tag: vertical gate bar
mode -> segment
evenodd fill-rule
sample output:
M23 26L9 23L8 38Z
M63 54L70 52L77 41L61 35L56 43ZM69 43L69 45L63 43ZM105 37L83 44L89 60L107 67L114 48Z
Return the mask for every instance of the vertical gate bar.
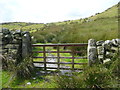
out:
M74 51L72 47L72 70L74 70ZM73 47L73 46L72 46Z
M57 51L58 63L58 71L60 67L60 55L59 48L59 44L57 47Z
M44 69L46 73L46 51L45 53L46 49L45 51L45 46L43 46L43 51L44 63Z

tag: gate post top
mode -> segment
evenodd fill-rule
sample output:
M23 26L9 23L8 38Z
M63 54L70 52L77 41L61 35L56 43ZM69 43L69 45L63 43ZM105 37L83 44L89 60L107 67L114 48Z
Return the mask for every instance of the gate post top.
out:
M94 39L89 39L88 41L88 45L91 46L96 46L96 40Z

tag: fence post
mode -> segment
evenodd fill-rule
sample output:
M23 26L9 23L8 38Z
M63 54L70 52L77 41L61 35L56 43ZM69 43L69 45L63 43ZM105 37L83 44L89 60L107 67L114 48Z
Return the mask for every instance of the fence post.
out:
M89 66L91 66L96 63L97 63L98 59L97 61L98 58L97 53L96 40L92 39L89 39L88 42L88 46L87 51L89 63L88 62Z

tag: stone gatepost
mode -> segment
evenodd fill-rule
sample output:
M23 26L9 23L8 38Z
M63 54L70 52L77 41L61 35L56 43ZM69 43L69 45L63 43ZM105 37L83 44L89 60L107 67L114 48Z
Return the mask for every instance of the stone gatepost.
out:
M98 57L97 52L96 41L94 39L90 39L89 41L88 39L88 46L87 51L89 63L89 66L91 66L96 63L98 62Z
M24 32L22 38L22 57L23 59L30 56L31 52L32 52L31 41L30 33L28 32Z

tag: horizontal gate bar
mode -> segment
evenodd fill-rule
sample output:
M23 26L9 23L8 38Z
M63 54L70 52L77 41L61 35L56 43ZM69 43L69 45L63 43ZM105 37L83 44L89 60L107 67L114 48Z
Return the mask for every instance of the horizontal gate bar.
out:
M71 62L59 62L59 64L74 64ZM46 62L46 64L58 64L58 62ZM75 64L84 65L89 63L73 63ZM43 62L37 61L33 61L33 63L45 63Z
M72 53L72 51L59 51L59 53ZM45 53L57 53L57 51L45 51ZM33 51L33 53L43 53L43 51ZM76 53L83 53L80 51L73 51Z
M89 44L87 43L67 43L65 44L32 44L32 47L41 46L87 46Z
M58 69L60 69L69 70L73 70L72 68L65 68L61 67ZM46 69L57 69L59 68L55 67L46 67ZM82 70L84 69L78 68L74 68L74 70L78 70ZM37 68L43 68L41 67L34 67Z
M74 57L74 59L87 59L87 57ZM58 57L61 58L73 59L73 57ZM57 57L45 57L48 58L59 58ZM32 57L35 58L45 58L43 57Z

